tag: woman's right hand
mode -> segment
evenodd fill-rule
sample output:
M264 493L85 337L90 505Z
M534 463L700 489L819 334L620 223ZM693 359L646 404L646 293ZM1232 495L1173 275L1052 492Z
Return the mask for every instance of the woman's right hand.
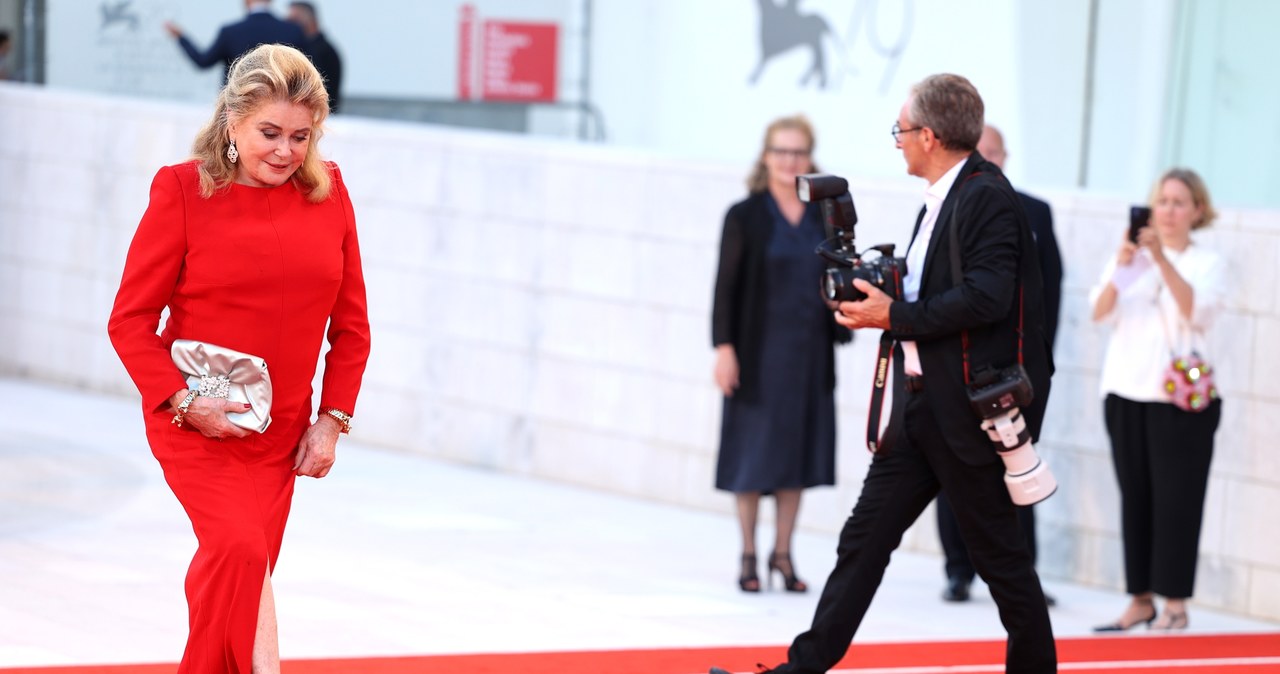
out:
M723 344L716 347L716 360L713 373L716 385L726 397L731 397L739 385L739 365L734 347L730 344Z
M1123 239L1121 246L1117 252L1116 262L1118 266L1128 266L1132 261L1138 249L1138 245L1129 240L1127 236Z
M227 413L239 413L247 411L252 407L248 404L236 402L225 399L196 396L192 401L183 417L183 425L189 424L204 436L217 439L223 439L228 437L241 438L249 436L250 432L231 423L227 417ZM176 415L178 404L185 398L187 391L181 391L170 401Z

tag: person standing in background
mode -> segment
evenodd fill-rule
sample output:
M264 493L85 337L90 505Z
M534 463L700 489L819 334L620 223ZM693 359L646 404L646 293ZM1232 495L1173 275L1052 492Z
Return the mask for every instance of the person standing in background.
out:
M1099 632L1123 631L1144 623L1157 630L1185 629L1189 624L1186 603L1193 593L1198 557L1198 546L1215 434L1222 415L1222 400L1215 399L1199 412L1177 408L1163 382L1176 345L1192 334L1206 335L1221 311L1229 287L1227 262L1220 254L1192 240L1191 232L1209 226L1217 216L1202 178L1189 169L1171 169L1159 178L1150 194L1151 224L1138 230L1134 241L1126 236L1091 293L1094 321L1109 321L1112 327L1101 372L1104 413L1119 490L1126 588L1132 599L1117 621L1094 628ZM1156 594L1166 597L1165 610L1158 615L1154 600Z
M817 170L811 158L816 144L812 126L802 115L776 119L767 128L758 159L747 181L749 196L729 209L724 220L712 315L712 339L716 353L714 381L724 396L722 423L715 487L734 493L742 540L739 586L743 592L759 592L755 533L761 495L773 495L776 502L775 542L767 566L770 581L774 572L781 574L787 592L805 592L808 586L797 577L790 552L803 489L835 483L835 344L851 340L850 332L838 326L822 299L819 284L825 265L813 250L826 237L817 205L799 201L795 177Z
M1056 339L1063 273L1061 257L1054 232L1051 209L1046 202L1019 191L1017 193L1027 217L1034 238L1044 285L1045 332L1051 352ZM976 574L953 511L944 494L936 500L936 517L939 534L945 556L945 571L948 581L942 596L945 601L962 602L970 599L970 587ZM976 149L984 158L1003 169L1007 156L1003 136L996 127L986 124ZM1034 561L1038 558L1034 506L1020 506L1018 510L1019 523ZM1046 602L1051 606L1056 604L1055 599L1046 593Z
M11 37L10 31L6 29L0 29L0 81L9 80L13 78L13 71L10 56L12 52L13 44Z
M342 76L342 62L339 54L320 29L317 11L313 3L300 1L290 2L287 19L301 28L307 40L306 50L324 80L329 95L330 113L339 113Z
M224 65L224 84L228 79L232 63L243 54L262 44L281 44L297 48L309 56L306 37L297 25L280 19L272 14L270 0L245 0L246 17L240 21L222 26L210 49L202 51L195 47L179 26L172 22L164 23L165 29L179 44L190 60L200 69L206 69L221 61Z

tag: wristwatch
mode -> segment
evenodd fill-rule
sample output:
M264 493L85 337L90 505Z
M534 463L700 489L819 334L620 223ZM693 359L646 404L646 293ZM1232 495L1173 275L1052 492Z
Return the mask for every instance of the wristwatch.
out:
M336 408L326 407L320 410L320 414L326 414L340 422L342 427L340 432L346 434L350 432L351 426L352 415Z

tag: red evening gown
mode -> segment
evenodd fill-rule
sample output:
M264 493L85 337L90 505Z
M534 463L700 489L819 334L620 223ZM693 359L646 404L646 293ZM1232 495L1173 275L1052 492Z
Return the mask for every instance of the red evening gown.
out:
M328 337L320 405L353 412L370 347L365 292L352 206L336 165L328 164L334 185L327 200L311 204L292 182L270 189L235 184L207 199L200 196L196 161L162 168L153 179L149 205L132 240L108 329L111 341L142 396L147 439L167 481L190 518L199 544L186 578L190 631L179 674L249 673L263 578L276 563L293 493L295 449L312 416L312 384L322 343ZM265 433L221 441L204 437L190 426L172 426L169 398L187 385L168 354L174 339L201 340L265 358L273 384L272 424ZM161 334L155 334L163 308L170 314Z

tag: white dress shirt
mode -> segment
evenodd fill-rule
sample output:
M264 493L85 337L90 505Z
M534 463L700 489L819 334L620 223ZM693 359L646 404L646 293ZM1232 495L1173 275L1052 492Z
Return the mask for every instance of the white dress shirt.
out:
M1193 311L1189 322L1183 318L1172 295L1163 283L1158 267L1148 260L1137 260L1137 256L1149 256L1147 250L1139 250L1131 265L1143 270L1130 278L1123 267L1118 270L1115 259L1111 259L1090 295L1091 306L1095 305L1103 290L1113 282L1118 289L1115 307L1105 318L1112 326L1101 373L1100 392L1103 397L1112 393L1134 402L1170 402L1163 388L1164 376L1175 350L1181 355L1193 344L1203 357L1212 364L1213 358L1204 352L1210 327L1223 306L1227 285L1225 260L1216 253L1193 243L1181 252L1164 247L1164 253L1178 273L1193 288Z
M918 299L924 268L924 264L930 241L939 213L940 208L968 157L967 156L945 173L935 182L929 185L925 192L925 214L918 231L908 251L906 259L907 273L903 280L904 300L913 302ZM904 372L909 375L923 375L916 343L912 341L902 341Z

